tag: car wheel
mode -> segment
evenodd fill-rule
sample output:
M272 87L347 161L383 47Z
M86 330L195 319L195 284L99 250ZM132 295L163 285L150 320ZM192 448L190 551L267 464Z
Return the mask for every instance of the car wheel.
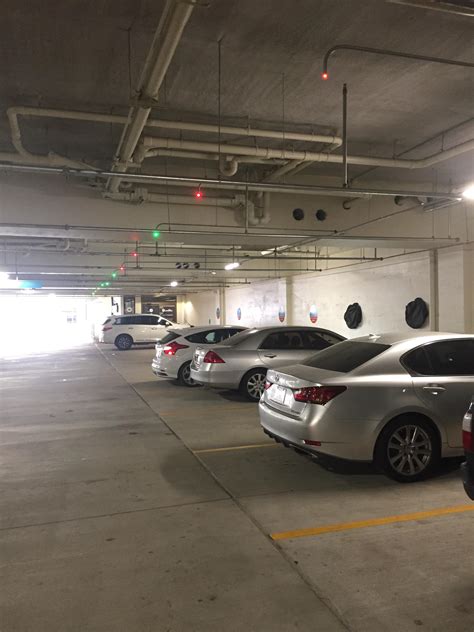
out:
M133 340L131 336L127 334L121 334L116 337L114 344L120 350L128 350L132 347L133 343Z
M192 379L190 366L191 366L190 360L181 366L178 372L178 381L181 385L190 387L197 386L196 382Z
M259 401L264 391L264 387L266 379L266 369L253 369L247 373L241 381L240 390L242 395L251 401Z
M391 421L382 431L375 447L375 463L387 476L400 482L416 482L427 478L433 474L439 464L441 456L440 440L437 431L429 422L417 417L405 417Z

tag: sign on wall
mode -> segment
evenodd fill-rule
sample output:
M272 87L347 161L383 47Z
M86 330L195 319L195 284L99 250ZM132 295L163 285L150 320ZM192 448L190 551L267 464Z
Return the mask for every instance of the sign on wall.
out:
M237 318L240 322L242 315L242 311L240 307L237 310Z
M220 318L221 312L220 307L217 307L216 310L216 317L218 321Z
M278 317L280 322L284 322L286 315L286 313L284 307L280 305L278 313Z
M318 313L316 305L312 304L309 311L309 317L311 322L314 324L317 322L318 318Z

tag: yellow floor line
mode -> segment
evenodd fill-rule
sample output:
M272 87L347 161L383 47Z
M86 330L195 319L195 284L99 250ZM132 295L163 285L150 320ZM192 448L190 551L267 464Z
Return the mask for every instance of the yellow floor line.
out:
M221 452L230 451L251 449L258 448L277 447L277 443L266 443L262 444L250 444L238 446L225 447L193 450L194 455L195 454Z
M270 536L273 540L281 540L313 536L329 533L339 532L343 531L403 522L422 520L428 518L472 511L474 511L474 503L467 505L461 505L405 514L384 517L365 520L334 524L325 526L275 533Z

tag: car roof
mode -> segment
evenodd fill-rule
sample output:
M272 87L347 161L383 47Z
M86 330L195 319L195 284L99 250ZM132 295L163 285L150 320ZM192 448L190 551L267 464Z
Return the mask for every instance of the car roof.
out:
M273 326L259 327L249 328L253 332L282 332L298 330L319 331L325 331L336 334L342 338L345 338L342 334L328 329L314 326L302 326L298 325L288 326L280 326L277 325Z
M168 321L169 322L173 322L172 320L167 317L163 315L150 312L150 313L138 313L116 314L112 315L108 318L121 318L126 317L145 316L156 316Z
M468 338L474 339L474 335L470 334L462 334L445 332L423 331L425 332L416 331L411 332L394 332L378 334L372 334L350 339L351 341L360 342L372 342L381 344L392 345L405 343L422 344L439 340L444 340Z
M245 329L245 327L239 326L230 326L210 325L205 326L187 327L179 327L175 326L167 330L184 336L190 334L213 330L241 329L243 332Z

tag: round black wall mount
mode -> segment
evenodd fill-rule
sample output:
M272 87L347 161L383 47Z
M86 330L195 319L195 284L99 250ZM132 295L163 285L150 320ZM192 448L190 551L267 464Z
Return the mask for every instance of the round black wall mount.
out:
M350 304L347 308L344 315L344 319L348 328L355 329L361 325L362 319L362 310L360 304L356 302L357 303Z
M422 327L425 323L429 315L429 309L427 304L421 297L417 297L412 301L407 304L405 310L405 319L408 325L412 328L417 329Z

